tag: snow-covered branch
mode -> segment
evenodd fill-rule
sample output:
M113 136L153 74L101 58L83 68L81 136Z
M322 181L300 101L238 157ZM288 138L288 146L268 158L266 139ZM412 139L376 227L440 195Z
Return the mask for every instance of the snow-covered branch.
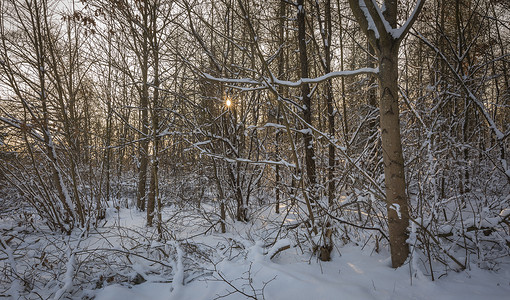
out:
M304 84L315 84L330 80L331 79L339 77L345 77L365 74L376 75L380 72L378 68L360 68L360 69L349 71L336 71L314 78L303 78L296 81L287 81L279 80L275 79L274 82L280 86L293 87L298 87Z
M425 0L418 0L413 11L402 27L393 28L386 19L381 8L375 0L349 0L350 6L358 21L362 29L374 45L376 41L374 40L391 38L400 42L405 37L413 25L423 7Z
M412 27L424 5L425 1L426 0L418 0L418 1L413 11L407 20L404 24L404 25L396 29L392 29L391 33L394 38L397 39L402 40L407 34Z
M273 83L280 86L291 87L299 87L304 84L316 84L330 80L334 78L351 76L367 74L372 75L378 75L379 69L377 68L360 68L360 69L349 71L337 71L331 72L321 76L314 78L302 78L296 81L292 81L280 80L276 78L268 79L270 78L265 78L262 80L256 80L249 78L241 78L237 79L233 78L226 78L216 77L210 74L206 73L202 73L202 76L209 81L233 84L248 85L255 85L259 86L263 88L269 88L268 83Z

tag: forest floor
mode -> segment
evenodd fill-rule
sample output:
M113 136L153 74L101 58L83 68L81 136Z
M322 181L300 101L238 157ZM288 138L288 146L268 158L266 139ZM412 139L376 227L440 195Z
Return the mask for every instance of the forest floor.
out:
M224 234L217 232L218 226L212 227L198 215L175 206L166 208L162 219L168 221L165 241L157 241L158 231L145 228L145 214L134 209L108 209L106 218L98 229L91 229L86 235L78 233L65 237L42 231L33 232L27 227L7 218L0 219L0 227L3 231L2 245L9 244L11 251L0 251L0 268L5 272L11 269L24 276L2 276L0 295L18 299L88 299L107 300L148 299L201 300L224 299L310 300L317 299L353 300L360 299L485 299L507 299L510 294L510 258L504 258L490 268L472 263L467 270L456 272L438 263L434 269L435 282L420 270L419 263L409 264L397 269L390 268L390 256L384 246L377 253L374 243L358 244L352 240L345 243L337 241L330 262L321 262L306 247L295 244L296 239L279 231L282 215L276 215L268 210L260 212L256 222L228 224L228 232ZM287 245L291 247L280 252L275 251ZM278 240L273 246L267 243L271 240ZM290 213L285 221L293 221ZM207 210L207 204L201 208Z

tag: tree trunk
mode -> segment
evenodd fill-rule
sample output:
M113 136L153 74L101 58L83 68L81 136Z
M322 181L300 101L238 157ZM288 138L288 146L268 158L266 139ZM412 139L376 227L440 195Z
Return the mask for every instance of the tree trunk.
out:
M331 72L331 39L332 31L331 8L331 0L327 0L325 4L325 28L326 36L324 37L325 55L325 73ZM328 182L328 202L329 206L333 206L335 197L335 184L334 175L336 160L335 145L331 143L328 146L328 172L327 176ZM333 93L333 88L331 80L328 80L326 84L326 101L328 120L328 133L331 138L334 139L336 134L335 127L334 102Z
M380 88L380 120L384 168L386 192L386 196L392 265L394 267L399 267L404 263L409 254L409 249L406 241L409 236L407 229L409 222L409 216L404 169L404 162L401 142L398 99L398 44L393 43L393 45L388 45L382 49L379 58L380 78L379 76Z
M312 204L317 200L316 171L314 156L313 137L310 129L303 133L303 139L305 150L305 164L308 182L308 186L310 190L310 199ZM300 72L301 78L309 78L307 50L306 49L306 17L304 5L304 0L297 0L298 10L297 16L298 30L298 37L300 66ZM311 104L312 106L309 84L301 84L301 94L303 106L303 118L306 123L312 125L312 115Z
M381 7L376 7L378 4L370 0L349 0L350 7L365 34L376 51L379 64L379 77L380 97L379 102L381 135L385 180L387 210L392 264L394 268L401 266L406 260L409 254L409 248L407 242L409 235L407 228L409 224L409 213L406 189L403 155L400 132L398 97L398 55L400 43L404 38L417 18L425 2L424 0L419 0L411 18L407 22L395 38L395 32L388 31L387 22L392 29L397 28L397 0L385 0L383 5L385 9L381 11Z
M142 82L140 102L141 117L141 121L139 157L138 185L137 196L137 208L145 211L147 174L148 164L148 151L149 147L148 134L149 130L148 105L148 62L149 56L148 23L148 5L145 1L142 13L143 23L142 50L141 57L142 55L141 64Z
M278 14L279 21L278 26L278 39L281 47L285 42L285 31L284 31L286 15L286 6L285 0L280 0ZM278 214L280 211L280 183L281 179L280 170L280 165L275 165L275 172L275 212ZM284 49L282 48L278 56L278 78L283 79L284 74L285 60L286 58ZM275 161L279 159L280 153L280 130L276 128L275 139ZM278 105L277 110L275 123L280 123L280 105Z

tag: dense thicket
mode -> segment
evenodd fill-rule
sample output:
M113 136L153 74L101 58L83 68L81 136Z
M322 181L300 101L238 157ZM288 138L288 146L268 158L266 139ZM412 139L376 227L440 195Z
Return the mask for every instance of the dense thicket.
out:
M231 222L251 222L259 217L260 208L270 208L281 214L294 211L299 218L279 227L327 261L334 245L350 240L375 242L376 248L388 244L388 213L399 219L405 213L409 247L426 258L422 262L434 278L431 260L464 269L473 253L484 263L509 254L510 164L508 159L510 140L510 9L504 0L427 0L415 24L391 54L398 58L397 83L391 94L400 107L383 108L380 117L378 89L385 97L381 65L388 57L372 24L363 24L347 1L221 0L196 1L148 0L84 0L76 3L50 0L4 0L0 4L0 180L5 191L17 190L4 199L21 200L19 209L37 217L53 230L69 233L75 228L97 227L107 206L132 207L147 211L147 226L156 226L159 239L166 239L171 220L163 222L162 210L165 205L176 204L199 210L215 230L226 232ZM381 125L389 111L396 114L400 129L404 165L385 152L392 144L380 139ZM399 10L382 12L393 27L403 26L420 1L379 1ZM401 202L385 202L390 180L385 180L385 167L392 163L403 166ZM409 213L400 209L408 203Z

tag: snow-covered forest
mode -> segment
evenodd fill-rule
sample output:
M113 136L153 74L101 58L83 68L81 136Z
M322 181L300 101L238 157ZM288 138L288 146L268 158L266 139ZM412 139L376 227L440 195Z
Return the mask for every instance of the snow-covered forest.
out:
M510 293L510 3L504 0L1 0L0 9L0 296L12 299L418 299L505 299Z

